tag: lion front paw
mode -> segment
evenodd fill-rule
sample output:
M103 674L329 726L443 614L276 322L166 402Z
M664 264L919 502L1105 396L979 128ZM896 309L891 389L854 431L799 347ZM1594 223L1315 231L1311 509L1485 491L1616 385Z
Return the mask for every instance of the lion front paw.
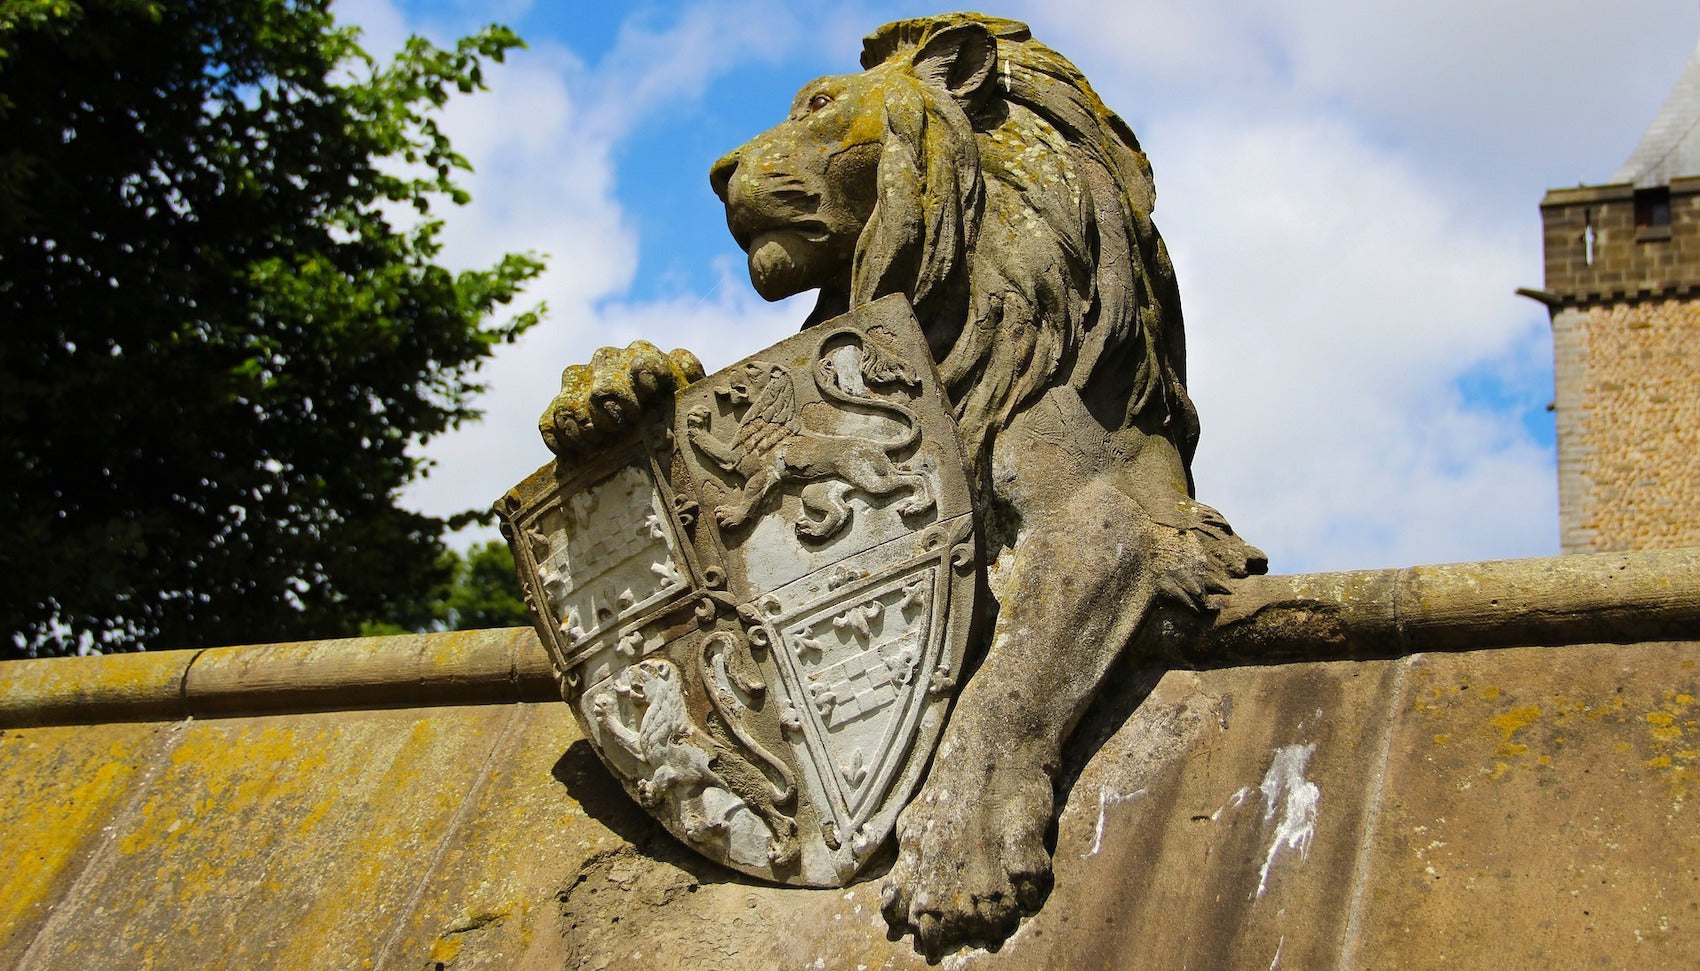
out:
M644 412L672 399L673 392L705 376L702 366L693 353L680 349L665 354L647 341L635 341L624 349L606 347L596 351L589 365L571 365L563 371L561 389L539 420L539 429L551 452L564 457L580 456L605 446L627 433Z
M1177 527L1151 523L1155 534L1149 559L1159 595L1199 612L1210 611L1210 597L1230 593L1233 581L1267 571L1267 556L1235 534L1219 511L1188 499L1182 511L1184 525Z
M951 778L936 765L934 778L900 816L897 826L899 857L883 884L882 911L894 933L913 933L917 949L932 959L964 945L999 946L1017 927L1023 915L1037 911L1052 884L1051 860L1043 840L1052 810L1052 781L1041 771L994 771L991 782Z

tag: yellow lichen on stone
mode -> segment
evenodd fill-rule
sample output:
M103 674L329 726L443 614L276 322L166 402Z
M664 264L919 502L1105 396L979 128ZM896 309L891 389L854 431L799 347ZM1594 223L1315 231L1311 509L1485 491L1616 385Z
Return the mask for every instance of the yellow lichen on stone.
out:
M1515 733L1526 728L1538 720L1542 710L1535 704L1513 708L1491 718L1489 723L1503 733L1504 741L1510 741Z
M0 868L0 938L22 926L31 917L44 917L62 877L98 834L100 824L110 819L157 736L154 725L123 724L11 730L0 734L0 830L5 833L9 864Z
M1700 752L1691 745L1679 747L1685 740L1700 737L1700 721L1688 714L1693 701L1693 695L1685 691L1665 690L1660 707L1643 713L1648 735L1647 752L1649 756L1643 763L1646 767L1658 770L1670 770L1673 776L1683 776ZM1681 785L1683 780L1673 779L1673 785Z
M1513 736L1538 720L1541 714L1540 707L1533 705L1513 708L1489 719L1489 723L1502 733L1503 738L1496 754L1499 759L1507 760L1527 755L1529 750L1527 745L1513 741ZM1503 770L1497 768L1493 778L1497 779L1503 774Z
M1651 727L1649 731L1653 738L1661 742L1674 742L1682 736L1682 729L1675 725L1675 717L1666 711L1654 711L1646 714L1645 719Z

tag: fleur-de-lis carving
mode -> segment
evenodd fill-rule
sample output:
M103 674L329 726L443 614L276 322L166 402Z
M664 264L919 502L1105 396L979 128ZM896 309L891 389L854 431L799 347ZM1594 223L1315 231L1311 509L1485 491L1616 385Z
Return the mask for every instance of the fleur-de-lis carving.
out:
M859 747L853 750L847 762L839 767L839 772L844 781L853 788L859 788L868 775L868 769L862 751Z
M640 528L640 537L645 538L665 541L667 537L660 518L657 514L652 511L646 515Z
M685 579L675 564L670 560L664 560L650 565L650 572L658 578L663 584L680 585L685 584Z
M926 605L928 581L926 577L916 577L906 584L903 589L903 597L897 606L900 612L908 613L912 609L924 609Z
M811 700L815 706L817 714L824 719L829 716L838 699L836 693L822 684L816 682L810 684L808 688Z
M824 654L824 647L817 638L813 637L807 628L799 628L792 633L793 640L796 645L796 652L799 660L805 660L804 653L811 654L817 659Z
M871 637L870 621L879 617L884 608L878 600L871 600L863 604L857 606L834 618L832 622L836 629L852 629L860 639L867 640Z
M569 609L565 618L558 627L559 631L567 638L570 644L576 644L586 636L586 632L583 628L580 616L576 609Z
M907 686L914 678L916 668L919 660L917 648L913 645L907 645L893 655L886 655L882 649L882 657L895 680L901 685Z

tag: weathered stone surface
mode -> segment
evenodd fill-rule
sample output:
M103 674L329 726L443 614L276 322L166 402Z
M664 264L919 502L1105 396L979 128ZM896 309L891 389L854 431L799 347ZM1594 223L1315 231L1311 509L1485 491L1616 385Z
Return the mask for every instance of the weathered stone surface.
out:
M0 683L0 726L83 723L215 715L232 711L248 714L296 709L364 708L379 705L427 705L538 700L557 696L548 661L529 627L497 631L457 632L103 656L98 665L65 658L7 661Z
M1548 964L1562 954L1570 967L1690 964L1700 941L1700 823L1694 801L1700 758L1700 645L1644 645L1624 652L1603 648L1422 657L1411 661L1404 704L1395 723L1378 826L1369 848L1358 948L1361 967L1500 968Z
M534 700L550 696L538 690L538 681L549 676L547 662L536 653L536 641L529 631L518 629L504 631L450 632L438 635L405 635L356 641L338 640L202 650L185 673L183 685L185 715L287 710L299 707L369 707L384 705L470 704L493 701Z
M62 896L22 965L46 968L182 967L182 958L224 966L359 967L383 960L392 931L437 863L444 841L454 838L461 808L486 771L503 730L521 708L491 705L449 718L400 709L313 717L278 716L174 723L169 740L137 777L146 783L103 822L101 847L89 858L77 883Z
M394 930L389 946L390 963L398 967L432 967L435 960L457 969L560 968L567 943L560 932L558 894L590 860L630 847L627 837L639 823L638 811L577 735L575 723L565 704L522 705L491 758L490 772L462 806L458 831L446 838L431 872L418 889L417 903Z
M14 966L33 942L57 903L66 897L89 862L108 840L104 830L146 784L136 776L147 771L172 734L169 723L112 724L0 729L0 845L4 845L6 864L0 867L0 966ZM111 665L114 689L131 682L132 664Z
M1424 967L1531 967L1562 955L1570 965L1681 964L1700 944L1700 830L1692 822L1700 642L1525 649L1191 672L1116 672L1115 691L1085 721L1086 750L1071 755L1056 832L1057 889L997 953L964 952L946 959L948 968L1247 967ZM0 871L0 964L27 968L166 967L297 968L924 968L909 941L888 941L877 886L889 853L851 887L830 891L775 887L704 862L642 813L593 757L563 704L320 711L168 722L6 728L0 736L0 838L17 864ZM69 660L95 682L113 658ZM460 635L500 643L510 632Z
M1676 757L1665 777L1645 757L1669 740L1635 721L1672 712L1692 687L1698 644L1477 653L1406 660L1168 674L1075 781L1059 823L1054 896L997 953L965 952L947 960L949 967L1028 968L1506 967L1543 965L1562 953L1570 966L1622 966L1635 949L1635 929L1673 955L1700 944L1700 890L1693 873L1700 840L1680 804L1692 777ZM878 897L867 882L837 894L811 894L720 882L674 853L627 851L590 866L566 896L568 967L688 966L707 959L719 967L924 968L922 957L879 938ZM1498 754L1524 717L1512 694L1546 695L1565 683L1572 701L1591 694L1611 710L1626 664L1642 689L1627 707L1653 706L1618 718L1585 714L1567 737L1576 757L1543 764L1530 746L1525 793L1508 790ZM1500 685L1478 712L1436 706L1435 683L1462 671L1477 691ZM1442 881L1427 872L1437 852L1455 854ZM642 901L648 920L632 928L628 909ZM1432 847L1440 828L1466 846Z
M198 653L190 651L114 655L102 661L99 677L87 677L95 669L58 659L6 661L6 676L0 679L0 725L43 724L77 720L92 721L177 717L184 714L182 702L183 679Z
M1451 651L1538 644L1623 643L1691 637L1700 631L1700 547L1636 552L1429 565L1409 569L1250 577L1238 583L1232 596L1224 600L1211 628L1196 647L1189 647L1175 660L1213 668L1232 662L1269 663L1294 660L1387 659L1424 651Z

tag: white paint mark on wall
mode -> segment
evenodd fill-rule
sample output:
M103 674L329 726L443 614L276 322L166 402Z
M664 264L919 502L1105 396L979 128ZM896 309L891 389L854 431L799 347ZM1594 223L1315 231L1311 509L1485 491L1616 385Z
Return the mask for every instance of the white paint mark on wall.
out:
M1314 743L1302 745L1289 745L1276 750L1271 764L1259 786L1265 804L1264 823L1273 822L1279 810L1280 818L1261 870L1256 897L1261 898L1266 890L1269 871L1282 849L1297 850L1306 857L1314 833L1320 789L1303 776L1316 747Z
M1242 787L1234 793L1226 803L1210 815L1210 819L1213 823L1218 820L1222 813L1230 809L1238 809L1253 790L1249 787Z
M1124 794L1115 791L1106 786L1101 788L1099 812L1096 825L1093 845L1087 853L1081 855L1081 859L1086 859L1099 853L1101 849L1108 811L1113 806L1132 802L1141 798L1146 794L1146 790L1142 788L1133 792Z

